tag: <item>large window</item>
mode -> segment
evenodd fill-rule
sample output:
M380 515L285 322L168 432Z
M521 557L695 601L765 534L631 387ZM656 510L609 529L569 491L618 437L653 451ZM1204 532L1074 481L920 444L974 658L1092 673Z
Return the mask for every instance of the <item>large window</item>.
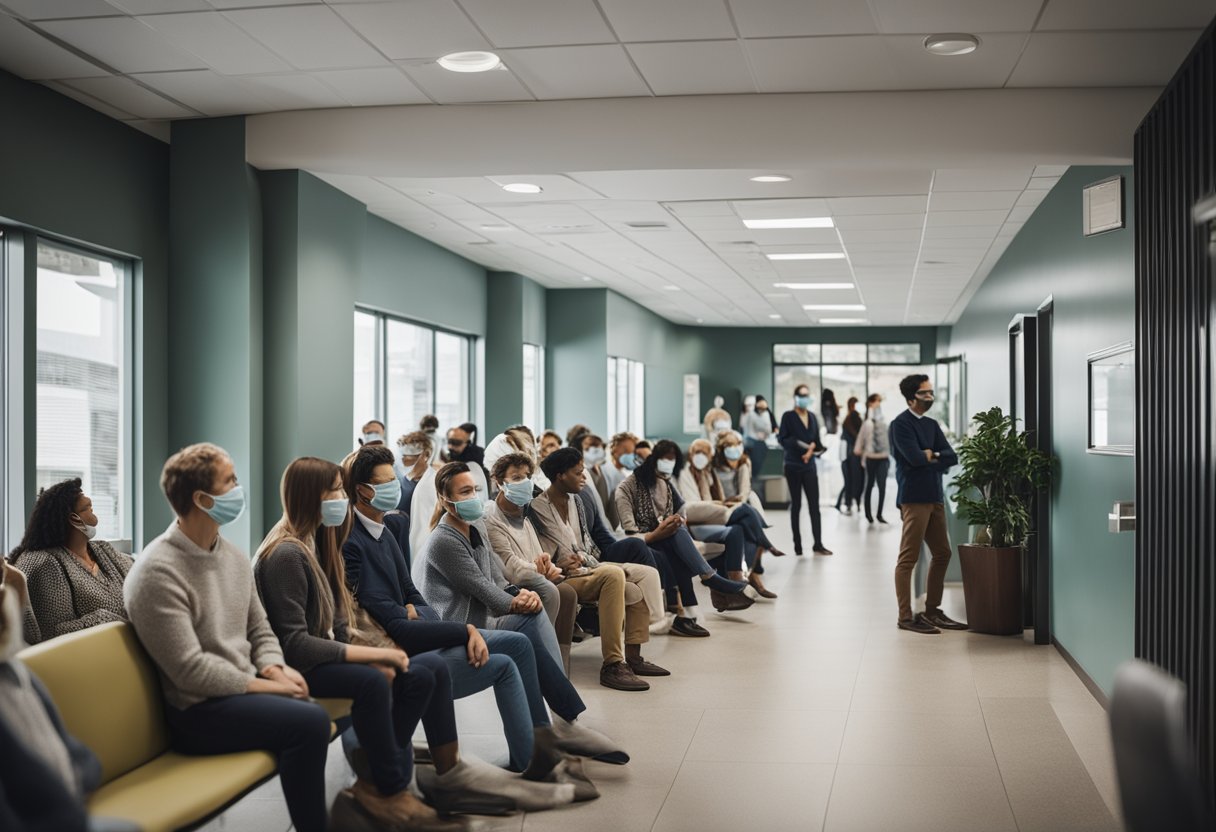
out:
M130 349L127 334L128 264L40 239L37 246L36 319L36 486L40 488L68 478L79 477L99 519L99 538L128 538L133 530L129 372Z
M610 356L607 361L608 409L608 436L624 431L630 431L639 436L645 436L644 363L630 359Z
M441 432L474 418L472 351L471 337L432 328L371 311L355 310L353 430L356 437L367 420L375 418L385 420L390 443L403 434L417 429L423 415L434 414L439 419Z
M544 377L544 347L526 343L522 347L523 371L523 423L529 427L538 435L544 430L544 412L545 408L544 393L545 386Z

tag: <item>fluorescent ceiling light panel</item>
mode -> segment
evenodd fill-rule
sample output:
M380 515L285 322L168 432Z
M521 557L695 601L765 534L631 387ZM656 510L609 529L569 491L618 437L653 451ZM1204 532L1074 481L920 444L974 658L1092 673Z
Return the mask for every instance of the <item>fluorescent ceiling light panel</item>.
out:
M779 319L782 317L780 314L774 313L767 316L771 319Z
M540 194L544 189L539 185L528 183L509 183L500 186L502 189L508 192L523 194Z
M857 318L821 318L816 321L820 324L834 324L838 325L847 324L861 325L870 323L869 319Z
M775 174L771 175L762 175L750 177L750 181L761 183L782 183L791 181L792 177L785 175L780 175Z
M866 308L864 304L803 304L803 310L831 311L864 311Z
M814 228L831 228L835 226L832 217L805 217L800 218L752 219L744 219L743 224L749 229L791 229Z
M770 253L765 255L769 260L776 261L824 260L832 260L845 259L847 255L843 252L804 252L800 253Z
M809 290L849 290L855 288L855 284L851 282L822 282L818 283L800 282L781 282L772 284L776 288L783 288L800 290L804 289Z

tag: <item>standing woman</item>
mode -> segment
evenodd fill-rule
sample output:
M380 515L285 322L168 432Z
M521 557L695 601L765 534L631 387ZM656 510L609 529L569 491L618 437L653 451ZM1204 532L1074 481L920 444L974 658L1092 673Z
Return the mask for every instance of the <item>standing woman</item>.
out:
M812 401L808 385L799 385L794 392L794 409L785 412L782 417L777 439L784 449L783 470L789 491L791 523L796 555L803 555L800 524L801 499L805 492L814 541L813 552L817 554L832 555L822 542L818 479L815 455L822 447L818 420L809 410Z
M29 645L112 621L128 621L123 599L123 584L133 562L131 557L116 550L107 542L94 540L98 524L91 499L83 493L81 478L73 478L42 489L38 496L21 543L9 556L10 563L25 572L29 603L24 612L24 638Z
M341 548L352 524L340 466L311 456L294 460L285 470L280 488L283 514L256 552L254 570L258 591L288 664L302 673L312 696L353 699L352 724L369 763L371 782L359 777L350 791L351 797L378 823L413 828L440 828L435 810L418 800L409 790L412 770L412 736L420 720L424 725L440 779L456 768L459 761L451 682L445 661L432 651L409 658L403 649L350 644L353 601L347 588Z
M889 429L881 408L882 396L873 392L867 399L867 414L856 443L856 453L861 457L865 472L865 513L868 522L873 523L875 518L871 511L871 498L874 487L877 482L879 494L877 512L878 523L888 523L882 516L890 461L889 453L890 449Z
M749 471L749 488L753 485L755 477L760 475L767 453L767 439L776 429L776 422L763 395L756 395L752 407L743 414L740 425L744 438L743 446L750 462Z
M860 508L861 495L864 485L864 473L861 457L856 453L855 446L862 427L862 419L857 410L858 398L850 397L847 402L847 414L842 424L841 452L844 483L836 502L836 510L840 512L842 500L845 506L844 513L851 516L854 503Z
M828 434L836 435L838 427L839 406L835 398L833 390L825 388L822 392L821 401L821 414L823 418L824 428Z

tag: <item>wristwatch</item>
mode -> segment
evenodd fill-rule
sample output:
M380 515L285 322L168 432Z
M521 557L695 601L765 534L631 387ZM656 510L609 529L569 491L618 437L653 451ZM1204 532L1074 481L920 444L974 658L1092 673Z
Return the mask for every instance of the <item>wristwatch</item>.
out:
M503 589L506 593L514 597L519 595L520 591L520 587L513 584L509 584Z

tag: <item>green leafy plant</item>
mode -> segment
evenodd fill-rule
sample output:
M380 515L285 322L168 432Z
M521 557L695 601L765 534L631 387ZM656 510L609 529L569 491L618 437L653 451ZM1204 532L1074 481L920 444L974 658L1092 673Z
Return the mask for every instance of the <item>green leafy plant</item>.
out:
M973 432L961 442L958 450L961 472L954 479L955 492L951 498L957 504L960 516L970 524L986 530L993 547L1018 547L1024 544L1030 528L1030 503L1036 492L1048 486L1054 467L1054 457L1029 445L1026 431L1018 431L1018 420L995 407L973 417Z

